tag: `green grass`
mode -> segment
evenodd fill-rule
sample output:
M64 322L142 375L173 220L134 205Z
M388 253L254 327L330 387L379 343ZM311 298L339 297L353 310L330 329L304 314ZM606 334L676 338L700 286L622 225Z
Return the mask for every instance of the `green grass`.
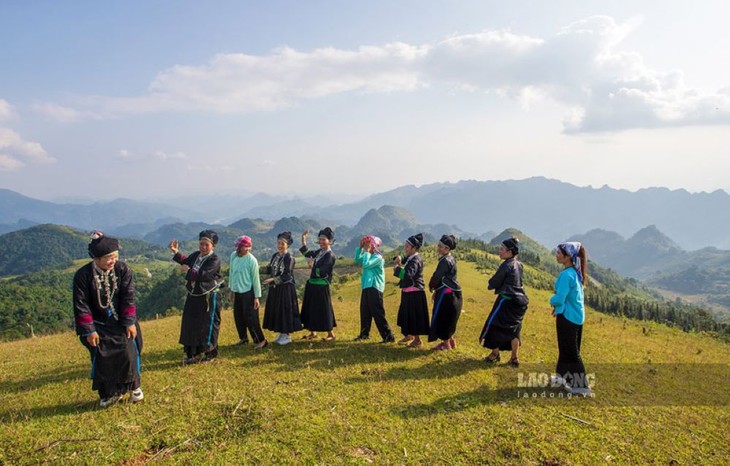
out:
M179 316L142 323L145 340L142 380L146 398L141 404L124 403L102 410L90 387L88 354L71 333L0 344L0 463L171 464L590 464L602 463L723 464L730 462L728 389L730 346L715 339L646 322L628 321L589 311L584 331L583 355L588 370L597 372L594 399L520 398L515 395L517 373L551 369L558 355L553 322L547 302L550 292L529 290L531 302L523 327L522 368L488 367L482 362L488 351L478 345L477 338L494 298L486 289L486 278L469 263L459 262L460 276L466 299L457 334L458 349L446 353L379 344L374 325L370 343L351 342L359 330L359 282L351 279L333 291L338 340L333 343L296 341L287 347L270 347L259 353L248 347L230 346L237 340L231 311L224 312L220 339L221 357L214 363L182 367L182 350L178 344ZM394 326L399 296L391 277L385 295L389 322ZM434 260L428 260L426 276L433 272ZM630 369L642 375L630 378Z

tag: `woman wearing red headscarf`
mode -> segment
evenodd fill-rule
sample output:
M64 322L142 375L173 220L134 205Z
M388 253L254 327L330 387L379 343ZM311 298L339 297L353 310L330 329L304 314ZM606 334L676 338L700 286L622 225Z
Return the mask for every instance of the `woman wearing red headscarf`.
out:
M230 256L229 281L229 288L233 294L233 314L239 338L238 344L244 344L248 343L247 331L251 334L256 349L262 349L268 345L261 328L258 312L260 307L261 287L259 273L259 267L256 257L251 253L252 241L250 237L245 235L238 238L235 243L236 249Z

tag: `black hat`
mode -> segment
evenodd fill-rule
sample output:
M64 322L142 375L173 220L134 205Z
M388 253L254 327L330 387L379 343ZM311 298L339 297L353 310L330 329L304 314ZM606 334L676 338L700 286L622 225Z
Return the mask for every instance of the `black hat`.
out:
M505 240L501 243L509 250L512 251L513 255L515 255L519 254L519 241L516 237L512 237L510 238Z
M119 243L118 239L106 236L101 231L95 231L90 235L91 240L88 246L89 255L93 258L100 258L115 251L119 251Z
M217 234L215 231L211 230L204 230L199 233L199 240L201 240L205 239L211 241L214 246L217 245L219 239Z
M333 230L329 227L325 227L325 228L319 231L318 236L325 236L331 242L335 241L334 240L335 235Z
M409 237L406 241L412 246L417 249L421 249L420 248L423 244L423 234L421 233L416 233L418 234Z
M285 231L277 235L277 240L282 239L287 242L288 245L291 245L293 242L292 234L288 231Z
M452 235L443 235L440 240L440 242L446 246L451 250L455 249L456 247L456 238Z

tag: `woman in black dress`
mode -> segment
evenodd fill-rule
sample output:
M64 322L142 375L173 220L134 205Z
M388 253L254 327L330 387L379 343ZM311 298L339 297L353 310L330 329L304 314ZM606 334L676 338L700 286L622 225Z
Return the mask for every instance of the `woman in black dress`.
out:
M404 336L398 344L406 344L410 347L419 347L423 345L419 335L429 335L429 326L428 307L423 276L423 261L418 251L423 244L423 235L419 233L405 240L404 248L406 256L402 258L398 256L394 258L394 275L399 278L399 287L401 291L401 300L398 312L397 325L401 327L401 331Z
M218 234L212 230L204 230L199 233L199 250L188 256L183 255L179 250L179 242L174 239L169 242L169 249L174 253L173 260L181 265L186 272L186 282L187 295L183 312L179 342L184 346L185 355L184 364L192 364L204 361L210 361L218 357L218 339L221 322L219 290L223 282L220 277L221 261L214 251L218 241Z
M269 287L264 314L263 328L280 333L273 342L279 345L285 345L292 342L290 333L301 330L302 326L299 310L294 277L295 258L287 251L293 241L291 233L287 231L280 233L277 237L277 251L272 257L269 264L263 272L272 276L261 283Z
M328 335L322 341L335 341L333 330L336 324L331 298L330 284L332 280L336 258L330 246L334 241L334 232L330 227L326 227L318 233L319 250L312 251L307 248L306 240L308 233L308 229L303 232L301 238L302 244L300 251L308 260L311 267L310 277L305 286L301 315L302 325L311 332L302 339L316 339L316 331L327 331Z
M456 246L456 238L452 235L443 235L437 246L439 257L438 265L429 282L429 289L432 293L432 300L434 304L428 341L431 342L440 339L441 343L435 346L433 350L447 350L455 348L455 342L453 337L462 308L462 295L460 286L457 280L457 274L456 261L451 252Z
M515 238L509 238L500 244L499 255L503 262L488 282L488 289L493 290L498 296L480 334L480 340L483 346L493 350L485 360L489 363L497 363L500 359L500 350L511 350L512 354L508 363L514 367L519 366L518 349L521 344L520 336L523 318L527 310L528 300L523 287L522 277L523 265L515 258L519 251L519 240Z
M93 260L79 269L73 277L73 303L76 332L82 344L89 350L92 366L92 390L98 391L101 407L106 407L118 401L128 392L131 402L141 401L144 397L140 384L140 355L142 348L142 337L136 314L134 278L131 268L124 262L119 261L119 241L96 230L92 235L88 250Z

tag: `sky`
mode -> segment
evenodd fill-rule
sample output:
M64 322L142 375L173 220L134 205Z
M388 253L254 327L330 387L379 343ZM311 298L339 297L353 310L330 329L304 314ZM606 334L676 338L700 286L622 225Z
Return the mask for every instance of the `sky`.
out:
M636 190L647 187L730 192L730 53L727 31L730 3L721 0L685 1L463 1L459 0L277 1L31 1L0 0L0 187L41 199L164 199L193 195L262 193L306 196L322 194L367 195L403 186L467 180L506 180L542 176L578 185Z

